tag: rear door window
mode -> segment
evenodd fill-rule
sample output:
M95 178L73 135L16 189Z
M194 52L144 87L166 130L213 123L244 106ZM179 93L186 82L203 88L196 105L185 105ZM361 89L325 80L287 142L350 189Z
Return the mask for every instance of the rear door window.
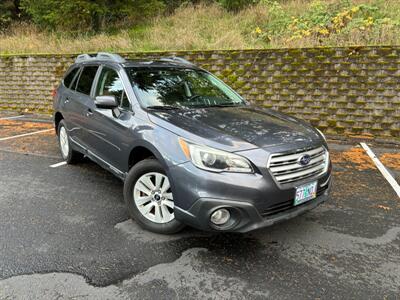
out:
M79 67L75 67L77 68L72 69L67 75L64 79L63 82L65 86L65 87L70 88L72 82L79 70Z
M83 69L80 76L79 81L77 85L76 91L88 95L90 95L91 89L98 67L99 66L87 66L83 68Z

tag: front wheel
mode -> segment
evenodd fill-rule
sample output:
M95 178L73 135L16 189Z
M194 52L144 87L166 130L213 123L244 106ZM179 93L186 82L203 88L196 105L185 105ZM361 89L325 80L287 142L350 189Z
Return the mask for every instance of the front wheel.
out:
M124 186L124 198L129 212L131 216L139 225L148 230L156 233L169 234L175 233L181 230L185 226L175 219L174 208L174 200L169 179L160 163L155 159L145 159L134 166L127 175Z

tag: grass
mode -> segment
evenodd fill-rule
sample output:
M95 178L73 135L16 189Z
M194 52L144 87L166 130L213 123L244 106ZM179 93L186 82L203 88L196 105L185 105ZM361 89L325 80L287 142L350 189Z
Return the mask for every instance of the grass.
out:
M162 50L227 49L262 48L281 48L327 46L370 45L400 45L400 0L327 0L323 1L291 0L276 2L269 0L262 0L260 4L244 10L236 14L230 13L215 5L186 6L176 10L174 14L150 20L147 24L133 28L125 29L115 33L83 34L74 37L62 33L41 31L30 24L14 24L7 33L0 34L0 53L70 53L104 51L139 51Z

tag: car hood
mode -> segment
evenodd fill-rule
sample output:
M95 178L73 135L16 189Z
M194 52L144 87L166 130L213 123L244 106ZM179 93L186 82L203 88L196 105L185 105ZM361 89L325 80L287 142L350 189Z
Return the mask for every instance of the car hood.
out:
M214 142L224 146L234 147L233 151L237 151L259 147L264 148L273 147L284 144L308 144L316 142L321 142L321 138L312 127L301 121L275 111L247 106L243 107L218 107L187 110L155 111L150 111L149 116L151 121L182 136L196 141L196 137L207 140L211 147ZM189 134L188 136L180 132L176 132L178 128ZM177 128L168 128L172 126Z

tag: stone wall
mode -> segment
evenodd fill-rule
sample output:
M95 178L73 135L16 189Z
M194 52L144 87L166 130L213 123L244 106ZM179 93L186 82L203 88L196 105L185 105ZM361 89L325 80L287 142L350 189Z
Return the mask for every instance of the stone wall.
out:
M126 58L146 58L175 55L181 56L215 73L247 99L258 105L275 109L307 120L324 131L333 134L366 134L383 137L400 138L400 47L353 47L349 48L271 49L263 50L154 52L144 53L121 53ZM47 113L51 112L52 100L51 91L58 83L67 67L72 63L76 55L43 55L15 56L0 56L0 109Z

